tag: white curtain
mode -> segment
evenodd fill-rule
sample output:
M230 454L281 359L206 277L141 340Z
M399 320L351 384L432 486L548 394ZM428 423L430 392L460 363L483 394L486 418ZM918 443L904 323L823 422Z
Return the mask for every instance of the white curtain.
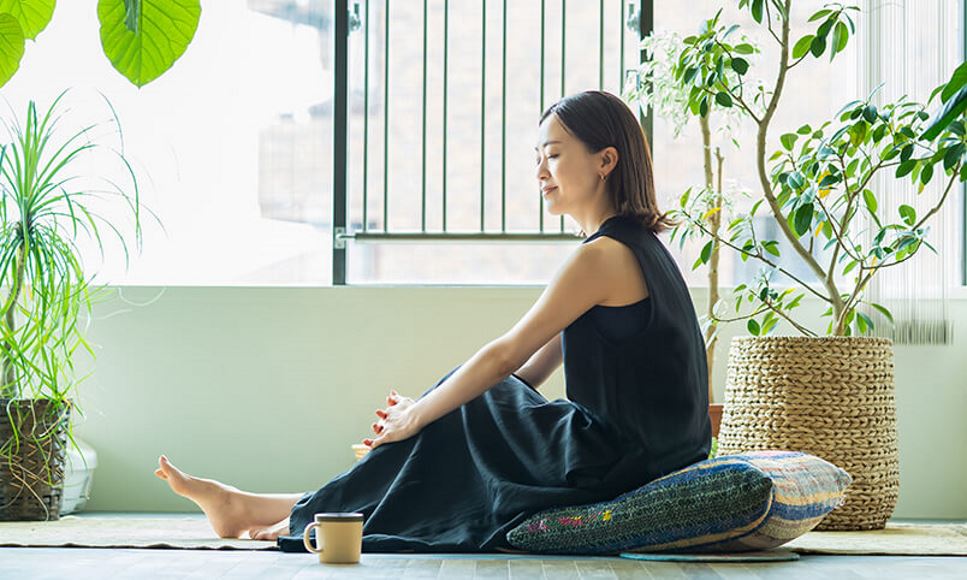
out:
M953 71L963 60L963 17L961 0L864 0L863 11L857 23L857 41L860 74L857 79L860 96L864 97L882 83L873 103L879 106L905 95L909 99L925 104L933 88L949 79ZM864 309L876 323L875 335L892 338L897 344L949 344L953 335L948 308L948 287L960 284L960 272L963 201L962 187L955 183L942 209L927 222L930 229L925 240L937 249L937 255L923 244L917 254L907 262L881 270L872 278L866 297L868 301L881 304L891 311L895 321L893 325L876 311ZM908 178L894 178L895 167L884 170L870 183L877 196L881 215L896 216L899 205L906 204L916 208L918 219L938 202L948 179L942 170L942 165L937 165L930 184L920 194ZM939 95L926 111L934 114L940 103ZM876 232L871 230L866 237L869 244Z

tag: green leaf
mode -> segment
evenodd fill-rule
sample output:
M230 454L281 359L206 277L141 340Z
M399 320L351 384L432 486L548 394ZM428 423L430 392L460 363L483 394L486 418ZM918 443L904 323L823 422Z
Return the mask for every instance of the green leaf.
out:
M12 15L0 12L0 88L10 80L19 68L20 62L24 53L25 43L25 38L20 24Z
M25 39L34 40L38 34L44 30L51 20L55 6L55 0L0 0L0 15L5 13L14 17L19 23Z
M935 139L944 129L962 115L967 108L967 87L962 87L952 98L948 100L925 131L921 135L921 139L931 140Z
M870 213L875 213L877 209L878 205L877 201L872 191L866 188L863 192L863 196L866 206Z
M709 109L708 99L705 95L701 100L699 106L699 113L701 117L707 116Z
M857 318L857 322L861 332L865 334L867 327L871 332L875 327L873 321L864 313L858 311L856 312Z
M920 180L923 185L927 185L929 182L933 174L933 166L930 164L926 164L923 168L920 175Z
M801 236L810 231L814 212L813 204L806 204L799 207L795 214L794 228L797 234Z
M752 0L751 12L754 20L760 24L762 22L764 6L765 0Z
M100 36L104 52L116 70L140 88L162 75L181 57L194 37L201 13L200 0L98 0L98 17L100 21Z
M834 29L831 46L832 48L832 53L830 59L831 61L837 52L841 52L844 50L847 44L849 35L848 29L844 23L840 21L837 24Z
M949 171L954 168L965 151L965 147L964 143L958 143L947 150L944 156L944 170Z
M820 19L825 17L832 13L832 10L828 9L824 9L815 13L809 18L808 22L813 22Z
M809 50L815 36L813 35L806 35L798 40L793 48L792 56L797 59L803 57Z
M733 47L734 52L738 54L744 54L746 55L754 53L754 47L750 44L746 43L742 43Z
M731 107L733 103L731 96L727 92L721 91L716 94L715 99L716 103L724 107Z
M902 220L909 226L913 226L916 221L916 210L909 205L905 204L899 206L898 210Z
M798 137L796 133L788 133L781 135L780 140L781 143L784 148L791 151Z
M881 305L873 303L871 306L880 312L883 316L889 320L891 324L894 322L893 316L888 309Z
M740 75L744 75L748 71L749 67L748 61L742 58L737 57L732 59L731 66L736 73Z
M825 37L821 36L817 36L812 39L810 46L810 51L815 58L821 56L825 49L826 43Z
M762 246L766 251L775 256L778 257L780 256L780 252L778 248L778 241L767 241L762 243Z
M757 321L750 318L747 323L747 328L750 334L754 336L759 336L760 332L760 327Z
M966 85L967 85L967 62L965 62L960 65L955 70L950 79L945 85L941 94L941 101L945 103L958 91Z
M900 163L897 168L895 175L896 178L900 178L905 176L911 173L917 164L917 160L912 159L907 161Z
M707 243L703 248L700 255L700 260L703 264L707 264L711 256L713 250L714 244L714 240Z

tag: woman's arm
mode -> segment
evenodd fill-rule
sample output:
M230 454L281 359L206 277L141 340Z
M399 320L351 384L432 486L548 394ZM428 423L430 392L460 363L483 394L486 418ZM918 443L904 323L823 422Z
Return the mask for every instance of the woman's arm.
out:
M563 358L561 345L562 341L561 333L558 333L513 374L536 390L546 381L561 364Z

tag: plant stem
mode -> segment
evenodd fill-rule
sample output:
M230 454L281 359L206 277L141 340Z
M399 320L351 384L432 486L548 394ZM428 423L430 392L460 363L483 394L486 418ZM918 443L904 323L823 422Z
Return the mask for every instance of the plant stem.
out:
M14 333L16 304L21 289L25 265L25 247L22 243L16 250L15 263L15 277L12 283L10 297L5 305L5 316L4 321L7 331L11 337ZM16 381L16 366L9 360L3 360L3 384L2 397L7 398L18 398L20 394ZM22 228L22 222L16 225ZM9 352L13 352L14 348L10 348Z
M786 74L789 68L789 53L790 19L792 0L785 0L785 8L782 15L781 50L778 74L773 93L762 119L758 124L757 145L757 166L760 183L765 197L779 226L793 247L825 287L828 294L827 299L832 304L834 315L838 316L843 310L844 304L834 280L829 277L815 258L804 248L797 235L792 230L784 217L773 192L766 166L766 147L769 125L776 111L784 87Z

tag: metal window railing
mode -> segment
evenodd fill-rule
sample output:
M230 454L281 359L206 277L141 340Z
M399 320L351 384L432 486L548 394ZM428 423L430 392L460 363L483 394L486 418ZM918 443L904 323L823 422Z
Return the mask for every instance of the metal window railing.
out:
M480 120L480 170L479 231L449 231L447 225L447 141L450 1L444 0L443 35L442 163L442 232L427 231L427 156L428 0L423 0L422 83L421 227L419 232L395 232L390 229L389 122L390 83L389 0L383 0L384 67L383 74L383 203L382 230L368 228L370 80L369 67L371 0L355 0L351 13L348 0L334 0L333 54L334 62L333 133L333 285L346 285L346 240L362 243L411 242L496 241L573 242L576 236L565 232L564 216L560 216L558 231L547 231L544 221L544 199L538 196L539 230L516 232L507 230L506 206L507 28L507 9L509 0L502 0L501 95L500 193L501 223L499 232L485 232L485 188L487 163L485 122L486 118L487 0L481 0L482 33L481 37ZM362 222L360 231L347 231L348 207L349 140L348 136L349 72L352 65L349 58L349 34L361 29L364 37L363 90ZM653 0L616 0L620 7L620 20L619 81L623 82L629 72L625 67L625 46L626 26L633 26L639 40L653 30ZM546 12L548 0L540 0L540 94L538 115L547 107L545 80ZM599 88L605 88L605 0L599 0L597 35ZM560 94L565 94L567 0L550 0L560 2L561 10ZM653 122L649 111L640 118L646 135L651 136ZM639 59L645 58L644 51L638 51ZM633 63L635 71L640 63Z

